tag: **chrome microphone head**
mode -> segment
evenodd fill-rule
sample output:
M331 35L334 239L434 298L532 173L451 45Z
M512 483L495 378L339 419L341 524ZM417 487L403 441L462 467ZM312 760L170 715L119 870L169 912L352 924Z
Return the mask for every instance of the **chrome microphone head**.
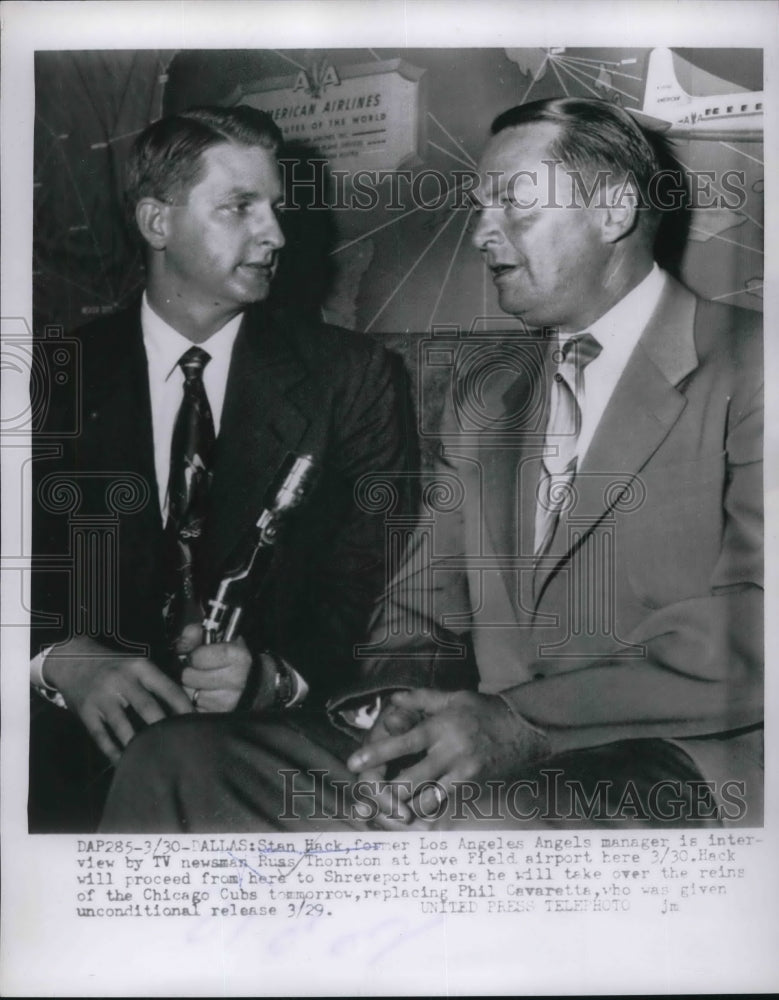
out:
M299 505L311 488L316 477L316 468L313 457L309 455L294 456L290 453L284 461L268 492L268 498L267 507L275 514L283 513L292 509Z

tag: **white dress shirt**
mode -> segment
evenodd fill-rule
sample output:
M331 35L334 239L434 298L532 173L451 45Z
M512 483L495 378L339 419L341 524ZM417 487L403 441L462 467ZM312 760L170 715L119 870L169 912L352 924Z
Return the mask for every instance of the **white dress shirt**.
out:
M651 271L641 282L599 319L580 332L559 335L559 346L578 334L588 332L601 344L601 353L583 369L577 400L581 413L581 422L576 451L578 463L580 467L607 405L634 349L658 304L666 284L665 274L655 262Z
M166 323L151 307L144 292L141 308L141 321L144 348L147 356L154 448L155 469L159 494L159 503L164 523L167 518L171 442L176 419L183 397L184 375L178 363L183 354L193 346L192 342ZM239 314L199 345L211 358L203 371L203 380L213 418L216 436L219 432L233 345L243 316Z
M170 455L174 425L183 397L184 374L178 363L183 354L193 346L192 342L166 323L151 307L144 290L141 306L141 324L144 348L147 353L155 466L163 524L167 519ZM204 371L203 379L217 434L220 426L232 349L242 318L240 313L200 345L212 357ZM30 665L31 683L45 695L55 690L47 685L43 677L43 664L51 646L32 658ZM65 708L61 694L49 699Z
M167 520L168 506L168 488L172 439L176 419L183 398L184 374L179 364L180 358L193 346L192 342L169 325L153 310L144 291L141 308L141 322L144 346L147 357L153 434L155 467L158 488L159 504L164 524ZM213 417L215 436L219 433L233 346L242 320L241 313L204 341L197 345L209 354L210 360L203 370L203 382ZM301 675L282 658L277 657L287 671L293 686L293 695L286 707L292 707L302 702L308 694L308 685Z
M157 480L159 505L164 523L167 519L170 457L174 425L183 398L184 374L179 365L180 358L193 346L192 342L169 325L153 310L144 291L141 306L141 324L144 348L147 356L151 409L155 470ZM213 418L215 434L219 433L232 351L242 318L240 313L199 345L211 357L203 372L203 381ZM31 682L44 696L62 708L66 707L62 695L46 683L43 677L43 665L51 646L32 659L30 667ZM293 686L293 695L286 707L292 707L301 703L308 694L308 685L301 675L281 657L279 661L288 672Z
M183 354L193 346L192 342L169 325L153 310L144 291L141 306L141 324L144 348L147 355L151 408L155 469L158 487L159 505L164 523L167 519L170 455L175 422L183 397L184 375L178 363ZM240 313L200 345L212 358L204 369L203 380L213 417L215 434L219 432L232 350L242 318ZM57 704L65 708L63 697L46 684L43 677L43 666L49 647L33 658L30 665L31 684Z

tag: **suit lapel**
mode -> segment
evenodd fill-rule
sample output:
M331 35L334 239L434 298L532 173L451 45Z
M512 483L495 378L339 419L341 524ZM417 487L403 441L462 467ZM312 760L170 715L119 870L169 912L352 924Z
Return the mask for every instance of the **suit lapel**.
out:
M566 545L566 537L575 517L577 545L617 503L633 477L645 466L679 418L686 405L685 396L675 387L698 366L694 338L695 296L668 277L666 290L629 360L603 414L589 448L580 465L574 483L578 498L569 518L561 517L552 551L565 550L559 561L538 570L536 596L540 599L548 579L572 553Z
M307 369L278 333L260 327L258 310L249 310L245 316L233 350L217 447L205 540L205 564L218 573L247 530L259 516L267 488L287 452L296 450L311 421L295 397L295 389L306 379Z
M150 494L143 515L149 528L160 532L162 525L158 499L147 360L144 348L140 322L140 303L115 316L108 331L96 349L97 363L89 377L93 384L85 386L88 402L84 420L84 438L101 455L94 467L114 469L119 474L126 471L140 475L148 486Z
M502 573L512 616L520 620L533 612L533 584L532 563L537 486L540 473L540 458L543 451L549 399L549 338L534 334L530 350L535 363L524 366L520 374L503 393L497 418L481 433L479 458L485 471L483 499L488 537L498 560L505 559Z
M309 370L279 332L262 329L261 310L248 310L236 340L231 361L215 458L214 477L203 544L207 576L220 574L225 560L260 513L267 488L287 452L297 450L310 422L303 394ZM83 443L85 467L138 474L149 485L149 500L132 525L125 523L123 530L132 530L138 545L158 551L162 541L162 520L159 508L147 360L143 344L139 304L114 317L96 346L94 367L86 374Z

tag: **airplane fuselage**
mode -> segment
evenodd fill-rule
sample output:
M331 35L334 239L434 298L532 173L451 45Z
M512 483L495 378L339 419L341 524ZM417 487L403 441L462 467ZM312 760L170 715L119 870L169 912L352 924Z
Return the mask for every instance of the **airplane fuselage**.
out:
M763 109L764 91L747 91L701 96L690 95L680 85L675 74L671 50L663 48L653 50L649 60L643 108L637 119L654 120L658 128L669 137L730 141L763 141Z

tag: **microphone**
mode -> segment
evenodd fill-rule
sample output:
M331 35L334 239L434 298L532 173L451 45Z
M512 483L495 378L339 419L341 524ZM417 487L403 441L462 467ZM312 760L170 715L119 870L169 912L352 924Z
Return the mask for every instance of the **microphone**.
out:
M288 453L264 496L264 506L246 543L236 555L231 566L223 575L214 598L208 601L209 611L203 622L204 643L230 642L236 636L247 598L257 588L270 564L273 549L290 514L303 504L310 493L316 478L316 467L312 456L307 454L299 456Z

